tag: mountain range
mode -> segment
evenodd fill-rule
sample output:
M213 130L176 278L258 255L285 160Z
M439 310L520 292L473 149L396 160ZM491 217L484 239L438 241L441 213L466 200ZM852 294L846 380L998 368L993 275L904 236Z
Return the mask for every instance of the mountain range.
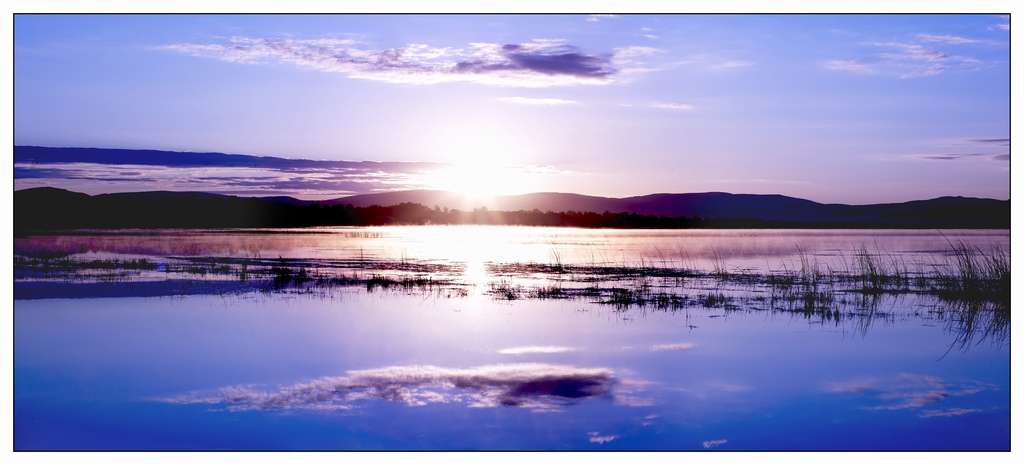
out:
M753 219L771 222L795 222L794 226L912 228L1010 228L1010 200L949 197L899 203L864 205L827 204L779 195L732 194L723 192L662 194L623 198L612 198L563 193L538 193L471 200L460 194L444 191L417 190L358 195L319 201L300 200L290 197L240 198L213 193L167 191L103 194L94 196L53 188L33 188L15 192L15 228L132 227L192 227L267 224L332 224L329 215L294 223L292 219L309 215L311 204L318 211L324 207L373 211L383 222L408 223L407 218L416 218L415 222L440 222L442 217L425 213L453 210L503 212L565 213L626 214L668 218L691 217L707 219ZM404 217L386 209L401 204L420 204L423 211L412 216L408 209L403 210ZM140 218L137 226L131 218Z
M537 193L493 197L489 199L470 199L455 192L428 190L410 190L382 193L357 195L315 202L324 205L352 205L356 207L385 206L407 203L415 203L431 207L468 210L481 207L501 211L539 210L543 212L620 212L669 217L735 218L753 218L776 221L827 222L856 222L887 223L908 225L920 220L943 218L986 221L1005 217L1008 225L1009 215L1009 201L950 196L911 202L864 205L826 204L781 195L735 194L720 192L692 193L664 193L622 198L614 198L565 193ZM285 197L269 197L264 199L299 205L307 205L314 202Z

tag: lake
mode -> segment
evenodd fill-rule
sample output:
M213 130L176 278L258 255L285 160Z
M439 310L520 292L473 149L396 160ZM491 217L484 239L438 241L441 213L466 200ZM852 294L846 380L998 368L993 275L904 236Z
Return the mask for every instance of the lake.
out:
M968 251L980 268L1004 258L1008 280L1009 231L719 230L602 230L483 226L429 226L268 230L150 231L89 231L15 239L14 366L15 450L996 450L1010 448L1010 355L1008 290L979 277L981 297L964 292L966 279L957 251Z

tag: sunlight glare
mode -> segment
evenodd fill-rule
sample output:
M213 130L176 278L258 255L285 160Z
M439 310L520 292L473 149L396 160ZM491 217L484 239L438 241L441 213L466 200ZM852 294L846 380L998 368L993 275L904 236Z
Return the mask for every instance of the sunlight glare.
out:
M444 150L445 156L453 165L449 168L430 173L427 184L432 188L460 193L466 196L472 201L481 201L497 195L504 195L528 192L534 186L525 174L516 170L510 163L516 155L510 146L497 138L485 134L464 135L451 139Z

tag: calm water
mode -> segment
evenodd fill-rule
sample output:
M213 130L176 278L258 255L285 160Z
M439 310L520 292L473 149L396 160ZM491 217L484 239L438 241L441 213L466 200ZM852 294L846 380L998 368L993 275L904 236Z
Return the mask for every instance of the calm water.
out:
M965 328L953 305L927 294L865 296L840 291L832 312L813 315L761 306L763 288L718 286L702 281L671 284L692 295L721 291L751 297L668 308L611 305L596 297L502 300L485 291L494 283L515 278L492 273L495 263L634 264L644 261L669 268L725 265L731 270L798 267L801 255L840 267L863 247L923 269L942 263L948 240L935 232L821 231L620 231L487 227L424 227L296 231L292 234L201 232L172 235L95 235L19 239L15 252L64 251L83 258L146 256L157 262L171 256L263 257L326 260L366 257L403 262L457 262L460 266L444 270L471 291L458 294L439 289L373 290L357 287L260 289L212 295L187 292L158 297L74 298L19 298L15 299L15 449L390 449L585 450L658 449L681 450L1009 450L1010 392L1009 335L979 335L964 346ZM968 240L979 248L1010 247L1007 231L946 231L946 238ZM150 271L117 279L134 283L170 277ZM49 278L49 289L81 285L86 280Z

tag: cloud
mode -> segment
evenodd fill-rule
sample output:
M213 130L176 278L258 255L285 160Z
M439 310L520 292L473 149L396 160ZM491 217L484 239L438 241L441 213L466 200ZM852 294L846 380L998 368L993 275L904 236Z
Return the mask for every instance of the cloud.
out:
M748 386L735 385L719 383L712 383L708 385L712 387L716 390L732 393L750 391L752 388Z
M651 351L681 350L689 349L695 346L693 343L675 343L673 344L665 344L655 345L651 346Z
M995 26L997 29L1004 30L1010 30L1010 26L1007 22L1006 24L998 24Z
M982 42L980 40L970 39L962 37L949 35L944 35L918 34L917 37L923 42L941 43L957 45L959 44L974 43Z
M705 449L708 449L719 446L728 442L724 439L721 439L719 440L704 441L702 444Z
M753 66L753 63L744 61L732 60L716 65L710 66L709 69L722 69L741 68Z
M940 64L936 64L928 67L924 69L920 69L899 75L901 79L930 76L939 74L950 67Z
M678 110L693 110L695 107L689 104L675 103L667 103L653 102L649 105L653 108L656 108Z
M864 410L881 411L916 409L940 402L952 397L975 394L994 387L994 386L972 381L957 384L951 383L939 377L913 374L902 374L891 379L831 383L825 386L825 391L841 394L858 394L867 395L884 403L877 405L863 407ZM924 410L920 416L924 418L939 416L950 416L971 412L956 408L943 410Z
M620 436L612 435L599 436L600 432L589 432L588 435L590 436L589 441L592 443L602 444L613 441Z
M827 384L826 390L835 393L860 393L868 390L873 389L873 381L854 381L856 382L834 383Z
M649 39L657 39L658 37L658 36L650 34L644 34L643 36Z
M417 189L442 189L447 188L439 174L452 170L455 164L433 162L378 162L317 160L210 153L143 150L61 148L14 146L14 177L16 190L45 186L61 188L92 195L106 193L164 190L175 191L200 191L229 195L262 196L290 196L308 200L327 200L354 194ZM515 165L506 167L508 171L526 176L581 176L589 173L552 165Z
M514 355L545 353L563 353L576 351L575 348L555 346L528 346L526 347L519 347L504 349L497 352L501 354Z
M510 364L484 366L466 369L456 369L433 366L394 366L375 369L349 371L346 376L321 378L280 388L277 392L262 392L247 386L226 387L211 394L194 393L162 400L169 403L186 404L216 404L234 411L300 409L329 410L353 408L353 400L380 399L416 406L439 402L467 402L470 407L488 408L501 406L547 409L569 405L583 399L608 395L614 380L612 372L605 368L579 368L568 366L541 364Z
M163 50L245 64L286 63L318 71L342 73L354 78L396 83L428 85L451 82L468 82L488 85L518 87L542 87L608 83L617 71L610 63L610 56L584 54L576 47L552 40L540 40L519 44L470 43L465 49L437 48L422 44L411 44L404 47L381 50L357 48L354 41L329 39L301 40L233 37L221 44L175 44L163 46Z
M1010 146L1010 139L1007 138L1003 139L995 138L997 139L966 139L953 144L954 145L981 145L1004 146Z
M957 154L926 154L914 155L913 157L920 160L927 160L950 161L983 157L987 157L992 161L1009 161L1009 154L976 153L959 153Z
M442 163L404 162L361 162L297 159L232 154L143 150L62 148L16 146L14 150L14 172L16 189L45 186L56 186L71 190L93 194L105 192L158 190L201 191L238 195L296 195L309 198L326 199L350 194L425 187L430 173L451 166Z
M821 63L826 70L893 76L906 79L938 75L953 68L975 68L982 63L975 58L952 55L937 49L916 43L887 42L883 43L870 43L866 45L892 50L877 53L864 60L828 60ZM948 35L943 36L924 34L920 34L916 37L923 43L953 45L977 42L972 39Z
M549 98L538 98L516 97L501 97L497 99L499 100L512 103L535 105L558 105L573 104L577 103L576 101L563 99Z
M823 63L822 66L829 70L844 71L867 74L872 74L876 72L875 68L870 64L855 60L830 60Z
M923 410L919 417L923 418L940 417L947 417L958 416L970 413L978 412L981 410L974 409L950 408L945 410Z
M602 18L613 18L617 16L613 14L592 14L587 17L586 21L595 22L599 21Z
M921 45L892 42L886 43L877 43L873 45L884 47L890 47L902 49L903 53L896 54L892 53L884 53L880 55L884 58L896 60L910 60L935 62L949 59L950 55L935 49L926 48Z

